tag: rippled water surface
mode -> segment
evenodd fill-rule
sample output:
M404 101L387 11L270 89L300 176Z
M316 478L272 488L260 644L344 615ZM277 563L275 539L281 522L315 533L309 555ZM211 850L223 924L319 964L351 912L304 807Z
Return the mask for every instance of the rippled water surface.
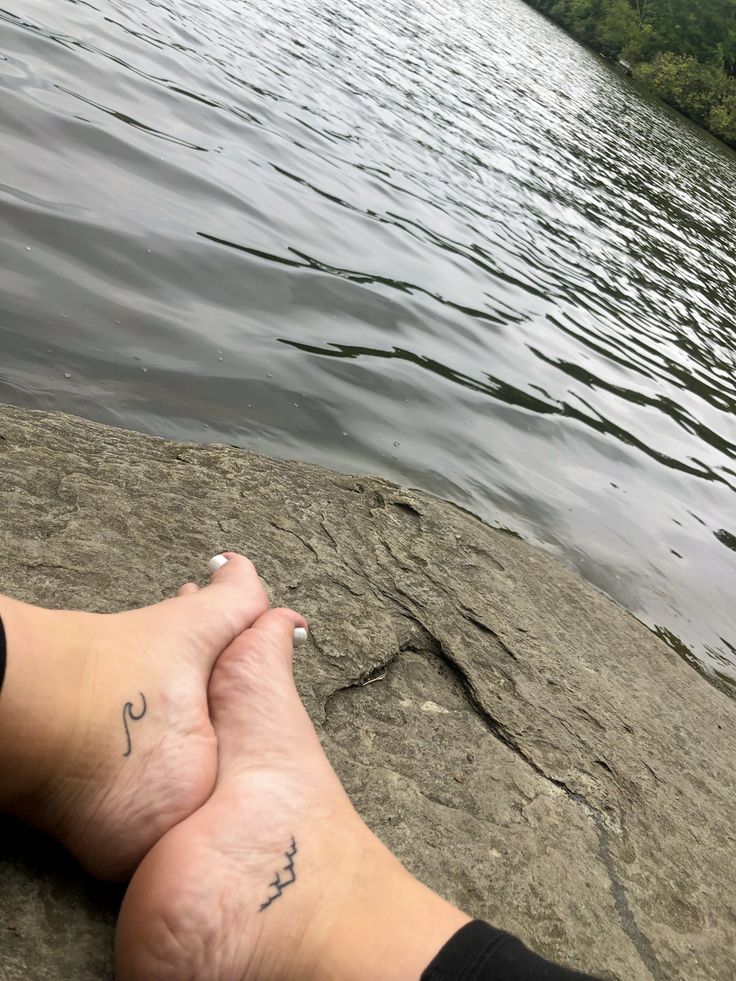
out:
M660 632L691 649L706 667L736 679L736 424L735 417L736 155L651 100L519 0L350 0L0 0L0 276L0 401L63 410L174 437L224 440L276 455L308 458L337 468L376 472L434 492L550 548Z

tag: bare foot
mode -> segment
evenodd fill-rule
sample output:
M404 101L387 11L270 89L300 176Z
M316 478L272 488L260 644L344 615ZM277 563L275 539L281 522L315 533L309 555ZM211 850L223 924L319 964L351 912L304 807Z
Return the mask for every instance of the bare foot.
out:
M210 687L210 705L219 745L219 770L215 792L202 808L164 837L139 867L126 895L118 925L117 960L119 981L277 981L295 979L396 981L417 978L443 944L469 918L414 880L372 834L354 810L329 763L295 689L291 668L293 629L304 622L292 611L272 610L234 642L215 667Z
M7 675L0 699L0 806L59 838L89 871L102 878L121 878L131 874L144 855L170 828L193 813L211 795L217 774L217 743L208 712L207 689L214 661L233 639L267 609L268 602L253 565L243 557L226 552L229 560L202 590L191 584L182 588L180 596L148 608L112 615L48 611L0 597L0 608L8 643Z

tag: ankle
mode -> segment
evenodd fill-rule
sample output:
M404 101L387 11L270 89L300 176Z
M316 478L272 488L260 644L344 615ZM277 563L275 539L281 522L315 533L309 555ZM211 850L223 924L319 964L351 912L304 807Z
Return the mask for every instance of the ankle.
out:
M331 842L333 853L339 858L332 888L323 893L322 910L317 906L308 936L309 956L300 951L300 971L287 975L311 981L418 981L422 973L442 947L470 918L413 877L356 815L362 830L353 836L349 856L341 855L336 842Z
M6 674L0 698L0 807L13 811L38 794L58 770L74 735L77 706L83 682L85 661L84 624L88 615L47 610L0 596L0 610L6 637L7 655Z

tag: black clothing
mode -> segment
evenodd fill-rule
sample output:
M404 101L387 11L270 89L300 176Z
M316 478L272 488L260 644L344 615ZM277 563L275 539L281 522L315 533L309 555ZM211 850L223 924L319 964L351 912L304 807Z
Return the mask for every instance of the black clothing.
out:
M461 928L447 943L423 973L419 981L597 981L592 976L559 966L533 953L517 938L484 922L476 920Z

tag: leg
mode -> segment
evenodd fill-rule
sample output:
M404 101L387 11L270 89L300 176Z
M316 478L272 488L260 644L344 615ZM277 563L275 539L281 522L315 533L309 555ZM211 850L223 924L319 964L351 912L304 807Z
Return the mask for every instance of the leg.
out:
M216 666L210 686L210 705L220 751L217 784L212 797L191 817L169 832L145 859L131 883L119 920L117 947L119 981L283 981L294 978L349 981L403 981L420 976L442 945L470 919L415 880L374 836L358 816L326 758L292 680L292 638L294 626L302 621L289 611L269 611L229 647Z
M7 654L5 676L0 693L0 807L57 836L90 872L108 879L128 876L152 845L170 828L194 812L210 796L216 779L217 747L208 712L207 686L215 659L229 643L267 609L268 602L252 563L228 552L229 561L202 591L189 584L180 596L145 609L111 615L44 610L0 596L0 612Z

